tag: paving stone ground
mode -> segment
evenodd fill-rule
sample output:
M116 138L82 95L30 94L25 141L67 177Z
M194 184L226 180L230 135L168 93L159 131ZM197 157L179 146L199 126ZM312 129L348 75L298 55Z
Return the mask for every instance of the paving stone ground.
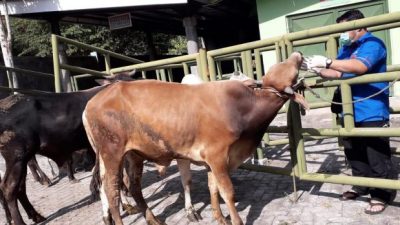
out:
M235 190L236 206L242 219L246 225L392 225L400 225L400 192L393 203L381 214L372 216L364 213L364 209L368 203L368 196L360 198L356 201L341 202L338 197L342 192L347 190L350 186L344 185L302 181L296 180L297 193L293 191L293 181L292 177L270 174L239 169L231 174ZM27 190L29 199L38 211L48 218L42 225L93 225L102 224L101 202L89 203L89 185L91 177L91 172L78 172L76 176L80 183L70 183L67 178L63 178L50 187L45 187L35 182L29 173L27 177ZM176 163L170 166L164 179L159 178L155 168L149 162L145 168L143 179L143 190L146 201L156 215L168 224L178 225L217 224L212 218L206 171L203 167L192 166L193 179L192 192L193 204L204 219L197 223L189 223L185 216L184 207L183 191ZM350 172L346 166L343 152L338 150L337 142L335 138L306 142L306 149L307 167L308 171L350 175ZM265 155L268 159L268 165L290 168L290 157L287 145L274 148L266 148ZM330 115L326 109L310 111L302 120L304 126L315 127L330 126ZM135 224L142 225L146 224L142 215L127 215L122 212L125 224ZM49 176L52 176L46 158L38 156L39 163ZM274 122L275 126L285 124L284 116L279 115ZM392 127L400 127L400 118L395 116L391 119ZM399 155L394 155L393 160L398 170L400 159ZM0 206L0 224L6 223L3 211ZM3 159L0 159L0 172L3 173L5 168ZM394 138L391 143L393 147L399 145L400 141ZM226 204L221 204L224 215L228 214ZM25 222L33 224L27 217L22 209Z

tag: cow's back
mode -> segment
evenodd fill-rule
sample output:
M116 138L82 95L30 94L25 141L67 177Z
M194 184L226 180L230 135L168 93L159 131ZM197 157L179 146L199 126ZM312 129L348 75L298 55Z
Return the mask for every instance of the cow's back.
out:
M86 110L93 126L98 130L103 130L104 142L108 137L112 143L114 137L121 137L127 141L126 150L133 149L139 149L145 145L148 158L168 156L173 157L188 156L184 154L193 154L188 157L202 162L201 150L206 149L209 144L217 143L222 140L231 141L239 137L244 128L240 126L242 118L236 104L241 97L248 98L252 96L251 91L239 82L215 82L196 85L186 85L154 81L137 81L132 83L122 82L111 85L90 100ZM189 153L187 149L199 149ZM251 104L250 100L242 104ZM107 136L107 134L115 134L115 136ZM105 127L112 130L104 131ZM240 93L244 91L246 94Z
M10 96L4 99L0 100L0 112L2 120L0 124L0 134L7 131L7 133L12 132L16 142L28 149L27 151L32 151L50 157L59 164L63 163L73 151L84 148L91 147L85 134L82 122L82 113L87 102L95 93L87 92L57 94L51 93L43 93L26 95L20 94Z

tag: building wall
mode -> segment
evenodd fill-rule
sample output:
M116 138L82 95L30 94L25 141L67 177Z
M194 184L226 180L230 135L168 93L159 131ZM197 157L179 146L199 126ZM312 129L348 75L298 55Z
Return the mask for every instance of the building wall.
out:
M260 39L264 39L274 37L288 33L288 25L286 20L286 16L300 13L316 11L333 7L343 6L345 5L370 1L371 0L327 0L323 1L317 0L281 0L277 1L273 0L257 0L257 10L259 22ZM400 28L390 30L391 49L400 49ZM264 61L264 65L267 69L276 62L275 52L268 52L263 54ZM400 11L400 0L387 0L389 12L395 12ZM398 51L392 51L392 64L400 64L400 50ZM394 96L400 96L400 82L396 82L394 89Z

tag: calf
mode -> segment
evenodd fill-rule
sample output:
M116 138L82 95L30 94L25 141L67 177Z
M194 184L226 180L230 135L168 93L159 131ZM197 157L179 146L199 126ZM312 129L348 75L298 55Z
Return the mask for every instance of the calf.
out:
M41 154L53 160L60 166L67 160L71 158L72 152L85 148L91 148L82 124L82 113L89 99L107 86L102 86L83 91L71 93L53 93L23 94L16 94L0 100L0 118L2 118L0 125L0 151L6 162L6 170L3 179L0 184L0 194L4 195L5 203L5 207L9 209L13 221L15 225L20 225L25 224L18 209L17 198L26 211L29 218L37 223L46 220L33 207L27 197L25 180L27 171L27 162L33 158L35 154ZM113 80L117 78L111 75L108 79Z
M134 198L149 224L163 224L153 214L144 200L141 189L141 179L144 159L149 160L161 165L168 166L173 159L186 159L197 164L204 165L209 169L208 178L213 214L219 224L227 224L219 205L218 192L227 204L233 225L243 224L234 205L234 196L232 183L228 174L251 155L261 140L269 124L286 101L291 99L307 107L304 98L292 89L297 79L302 57L300 53L293 53L285 62L274 65L263 78L261 86L253 89L239 81L228 81L212 82L196 85L186 85L154 81L122 82L111 85L99 93L88 102L83 117L83 122L90 141L97 153L100 166L101 190L100 194L103 206L103 219L107 225L113 222L118 225L123 224L119 212L119 189L121 168L124 156L128 151L135 156L131 158L135 162L128 164L132 167L127 171L133 179L131 190Z

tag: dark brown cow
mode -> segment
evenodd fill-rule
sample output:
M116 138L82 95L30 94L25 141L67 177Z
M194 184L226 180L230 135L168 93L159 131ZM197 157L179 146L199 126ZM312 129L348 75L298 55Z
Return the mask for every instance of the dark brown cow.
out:
M101 195L105 223L110 224L114 221L118 225L123 224L119 212L119 194L118 185L120 181L123 156L129 151L131 169L127 170L132 180L130 189L134 198L149 224L164 224L153 215L144 200L140 185L143 167L143 160L149 160L161 165L168 166L173 159L188 159L192 162L209 167L208 179L214 216L219 224L227 224L219 205L218 193L222 196L228 207L233 225L243 224L234 205L234 190L228 173L237 167L254 152L268 126L279 110L288 99L292 99L307 107L303 97L293 91L292 87L296 82L302 59L301 53L293 53L285 62L274 65L264 77L260 88L250 88L239 81L228 81L212 82L196 85L186 85L153 81L122 82L111 85L100 92L88 102L83 117L84 125L92 146L97 152L100 165Z

